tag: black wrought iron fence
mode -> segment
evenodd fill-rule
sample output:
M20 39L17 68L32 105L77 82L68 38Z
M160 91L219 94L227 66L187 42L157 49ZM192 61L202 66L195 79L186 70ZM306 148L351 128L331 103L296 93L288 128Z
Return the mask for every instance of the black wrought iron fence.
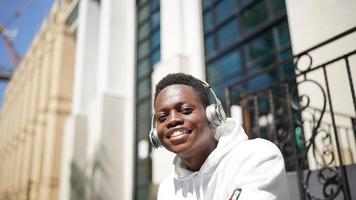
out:
M338 55L336 53L331 57L323 52L341 52L334 44L348 37L356 35L356 27L342 33L299 54L267 67L260 71L244 78L226 88L225 97L227 108L237 104L242 107L243 125L250 138L261 137L269 140L275 143L284 155L287 171L296 171L300 199L326 200L337 199L351 200L356 197L351 188L350 182L352 179L346 166L356 165L356 149L355 139L356 109L355 85L356 67L356 38L353 44L354 48ZM246 86L250 82L284 67L293 65L295 72L292 76L266 83L257 90L252 91Z

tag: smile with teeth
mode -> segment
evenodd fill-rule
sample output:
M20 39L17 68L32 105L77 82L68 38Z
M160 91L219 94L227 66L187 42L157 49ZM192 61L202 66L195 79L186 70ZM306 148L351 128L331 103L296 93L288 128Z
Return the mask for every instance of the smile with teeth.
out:
M175 130L174 132L170 134L168 138L172 138L181 136L187 134L191 133L190 132L189 130Z

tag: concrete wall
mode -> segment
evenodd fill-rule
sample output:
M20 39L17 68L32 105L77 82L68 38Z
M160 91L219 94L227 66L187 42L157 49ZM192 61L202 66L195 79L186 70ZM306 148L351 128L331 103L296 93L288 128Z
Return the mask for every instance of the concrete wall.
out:
M70 196L83 199L132 199L133 170L134 106L134 99L135 39L135 1L117 1L113 0L99 1L84 1L79 1L78 16L78 24L75 31L77 39L77 54L76 59L73 98L74 98L71 115L66 122L64 149L67 149L63 161L63 169L60 199L69 199ZM77 178L81 180L76 185L83 188L76 188L70 181Z

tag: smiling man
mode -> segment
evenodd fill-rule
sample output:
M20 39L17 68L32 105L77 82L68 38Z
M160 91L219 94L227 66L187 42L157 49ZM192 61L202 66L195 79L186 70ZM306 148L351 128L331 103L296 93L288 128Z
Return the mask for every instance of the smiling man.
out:
M174 161L175 171L161 183L158 194L158 200L173 199L232 200L288 200L288 192L283 157L275 145L263 139L248 140L246 135L238 122L230 118L226 119L220 103L215 94L208 84L189 75L179 73L166 75L157 85L154 102L155 129L151 130L150 139L161 144L168 150L176 154ZM209 105L209 90L214 95L216 104ZM157 143L152 144L157 147Z

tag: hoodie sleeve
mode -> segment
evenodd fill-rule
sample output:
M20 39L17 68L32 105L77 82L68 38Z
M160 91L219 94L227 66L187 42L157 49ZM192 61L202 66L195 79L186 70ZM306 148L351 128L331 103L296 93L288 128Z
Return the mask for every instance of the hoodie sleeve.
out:
M260 139L256 139L252 140L249 140L243 143L237 150L235 154L236 159L234 163L240 166L234 168L238 170L231 169L234 175L231 181L233 187L228 188L231 192L229 198L233 195L237 196L236 191L234 195L236 189L241 190L238 198L232 198L230 199L247 200L288 200L289 198L288 188L283 157L278 148L272 143L266 140ZM229 166L233 168L233 165Z

